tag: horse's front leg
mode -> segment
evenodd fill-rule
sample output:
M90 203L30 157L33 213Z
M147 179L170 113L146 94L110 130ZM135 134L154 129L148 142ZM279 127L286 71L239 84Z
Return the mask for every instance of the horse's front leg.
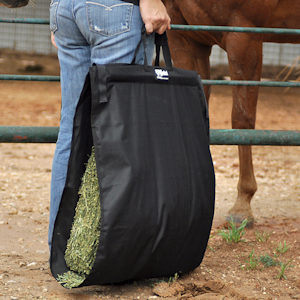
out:
M186 69L193 70L197 71L200 75L202 79L210 79L210 64L209 59L211 52L211 46L203 45L196 42L191 38L184 32L176 31L170 31L168 34L169 41L171 54L175 67ZM207 101L209 100L210 92L210 86L204 85L204 90Z
M262 67L262 43L259 37L253 35L230 33L226 39L226 48L228 56L230 73L232 80L260 80ZM254 219L250 203L253 196L257 190L257 186L254 173L252 159L252 153L251 146L238 146L239 158L239 173L238 192L237 199L234 205L230 210L227 219L232 219L238 223L242 222L244 219L248 219L248 226L253 225ZM258 97L258 87L236 86L233 89L232 128L243 129L255 129L257 99Z

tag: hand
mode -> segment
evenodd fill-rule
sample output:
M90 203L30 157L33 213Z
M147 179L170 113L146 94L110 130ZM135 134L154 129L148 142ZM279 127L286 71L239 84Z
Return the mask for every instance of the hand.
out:
M54 34L55 33L51 32L51 41L54 47L57 48L57 46L55 40Z
M162 34L168 29L170 29L170 26L171 20L164 5L161 0L140 0L140 11L143 21L145 25L146 31L149 34L153 32L157 32L158 34Z

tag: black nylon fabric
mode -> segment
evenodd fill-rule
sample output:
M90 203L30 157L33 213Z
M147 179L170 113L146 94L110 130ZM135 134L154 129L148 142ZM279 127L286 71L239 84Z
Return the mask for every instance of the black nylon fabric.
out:
M139 0L120 0L124 2L133 3L135 5L139 5Z
M50 266L54 276L56 278L57 274L61 274L68 270L64 259L64 255L72 226L76 206L79 199L78 191L81 184L81 179L84 173L86 164L90 155L93 142L91 128L91 109L90 86L90 80L89 75L86 78L82 93L76 109L76 113L73 126L73 134L71 150L66 181L58 213L55 222L53 234L50 261Z
M64 254L71 227L78 196L80 182L92 143L94 144L100 191L101 219L100 224L101 231L99 245L93 270L82 285L113 283L136 279L166 276L171 276L178 272L187 272L197 267L202 262L210 232L214 210L215 186L214 172L209 147L208 112L199 76L194 72L174 68L164 73L163 79L159 80L155 70L161 68L138 65L113 64L104 66L96 65L91 67L75 114L72 148L69 164L67 180L55 224L52 242L51 270L54 277L69 270L64 262Z

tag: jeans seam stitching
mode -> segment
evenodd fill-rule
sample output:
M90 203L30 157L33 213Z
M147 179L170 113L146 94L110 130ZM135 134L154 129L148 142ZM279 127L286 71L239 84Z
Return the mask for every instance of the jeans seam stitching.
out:
M128 3L120 4L116 4L109 6L102 4L91 1L86 1L87 4L93 4L99 6L104 7L111 10L111 8L115 7L124 6L132 6L133 4Z
M111 37L130 31L131 27L129 23L130 19L132 18L134 5L129 3L125 4L117 5L112 5L115 6L128 6L127 9L127 11L125 15L125 20L128 24L127 28L114 33L108 34L104 32L96 31L93 27L92 25L93 23L90 17L89 8L88 10L88 5L86 5L86 12L88 20L88 26L91 31L106 37ZM86 4L91 3L89 4L94 4L94 2L88 1L87 0ZM105 7L107 6L100 5L98 6Z

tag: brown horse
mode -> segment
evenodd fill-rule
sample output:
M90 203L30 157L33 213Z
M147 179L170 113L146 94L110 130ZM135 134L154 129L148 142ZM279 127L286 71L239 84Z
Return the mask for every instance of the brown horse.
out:
M14 8L26 6L28 4L29 0L0 0L0 6L5 6L10 8Z
M253 34L221 32L171 31L168 35L174 64L178 67L192 69L198 71L202 78L210 79L210 69L209 58L213 44L218 45L227 52L228 58L230 75L232 80L260 80L262 69L262 48L263 42L300 43L300 35ZM174 24L207 25L258 27L300 28L300 0L253 0L249 1L239 0L164 0L173 25ZM254 220L250 204L252 198L257 189L257 186L253 170L251 146L239 146L240 169L237 200L229 212L228 217L232 217L237 223L246 218L252 224ZM255 129L256 109L258 94L258 87L237 86L233 88L232 128L247 129ZM206 98L209 99L209 87L205 86Z

